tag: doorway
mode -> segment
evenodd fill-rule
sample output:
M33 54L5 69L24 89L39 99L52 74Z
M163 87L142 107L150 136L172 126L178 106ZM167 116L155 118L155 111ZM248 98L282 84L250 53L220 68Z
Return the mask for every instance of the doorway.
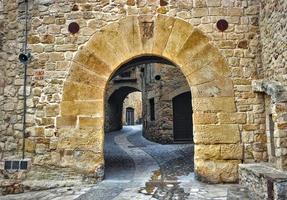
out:
M134 108L129 107L127 108L126 109L126 124L129 125L134 125L135 124L134 121Z
M174 137L174 141L178 142L182 142L187 141L193 142L193 134L192 113L191 92L185 92L173 98L172 102L173 108L173 123Z

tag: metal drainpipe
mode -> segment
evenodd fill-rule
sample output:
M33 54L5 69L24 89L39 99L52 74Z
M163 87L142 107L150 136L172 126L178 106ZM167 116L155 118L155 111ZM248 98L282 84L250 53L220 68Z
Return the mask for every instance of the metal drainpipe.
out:
M27 62L25 62L24 65L24 80L23 97L24 104L23 109L23 138L22 155L22 159L26 158L25 157L25 146L26 128L26 118L27 102L26 104L27 99L26 92L27 74ZM28 0L25 0L25 32L24 51L25 55L27 55L27 46L28 28Z

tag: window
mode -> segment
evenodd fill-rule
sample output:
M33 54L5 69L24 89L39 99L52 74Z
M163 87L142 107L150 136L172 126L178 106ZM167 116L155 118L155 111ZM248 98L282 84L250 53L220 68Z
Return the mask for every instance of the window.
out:
M274 135L274 123L271 113L269 116L269 129L270 145L271 155L274 156L275 156L275 150Z
M125 78L131 77L131 71L127 71L122 73L121 72L120 77Z
M150 120L153 121L155 120L155 111L154 98L150 98L152 99L149 99L150 111Z

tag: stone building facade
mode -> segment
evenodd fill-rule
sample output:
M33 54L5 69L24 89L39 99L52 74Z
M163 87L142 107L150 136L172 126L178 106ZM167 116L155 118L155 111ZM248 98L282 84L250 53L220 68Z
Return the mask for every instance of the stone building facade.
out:
M286 35L286 1L282 0L177 0L145 0L141 1L127 0L71 0L44 0L42 1L29 1L28 49L32 56L28 65L27 98L27 132L25 136L25 158L31 159L29 172L24 176L1 169L0 179L25 179L24 185L32 185L37 181L37 186L50 180L59 185L64 180L74 184L84 181L96 182L103 178L104 168L103 148L104 134L104 98L108 81L123 64L137 57L148 55L154 55L172 61L179 68L186 78L192 93L194 142L195 146L195 172L200 180L216 183L237 181L239 164L244 163L267 162L269 158L276 160L275 168L286 171L287 162L286 141ZM1 161L22 158L23 82L23 66L18 60L19 53L23 51L25 15L25 3L21 0L3 0L0 5L0 145ZM216 24L221 19L228 21L228 29L222 32L218 30ZM81 30L77 33L73 34L68 31L68 27L71 22L77 22ZM274 120L274 135L269 134L267 123L268 119ZM9 185L9 181L1 181L3 189ZM271 157L272 147L272 140L275 152Z
M122 114L123 123L126 125L130 125L141 124L142 122L142 93L140 92L132 92L134 93L130 93L126 98L123 103L123 116ZM132 111L129 117L129 110L131 110Z
M140 76L141 73L139 69L133 66L131 69L125 70L118 75L112 78L107 84L105 95L105 132L109 132L117 130L120 130L125 123L125 117L127 105L133 104L133 109L135 109L135 104L137 108L136 111L137 120L141 114L142 111L140 103L142 102L140 94L134 95L135 99L131 101L125 100L129 95L135 92L140 92L142 87L142 82ZM135 101L141 99L138 105Z
M164 64L156 63L158 64L148 64L144 66L144 71L142 75L142 83L143 103L144 107L143 112L143 118L144 122L143 125L144 131L143 135L148 139L160 143L174 143L174 121L173 112L176 108L173 108L172 101L174 97L185 92L191 92L186 79L182 73L177 67L172 65ZM190 121L186 121L182 123L187 123L192 124L192 120L190 117ZM190 135L192 140L192 130L188 130ZM189 104L191 104L191 99L189 99ZM187 109L189 108L185 105L183 105Z

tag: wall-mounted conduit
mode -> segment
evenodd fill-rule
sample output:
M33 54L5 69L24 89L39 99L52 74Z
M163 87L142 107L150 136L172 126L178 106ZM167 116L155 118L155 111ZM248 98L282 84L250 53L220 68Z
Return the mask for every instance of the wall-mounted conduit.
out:
M24 62L24 78L23 99L24 103L23 110L23 137L22 154L22 159L26 158L25 157L25 146L26 128L26 118L27 102L26 104L27 98L26 94L27 74L27 69L28 65L27 62ZM27 49L28 31L28 0L25 0L25 26L24 35L25 39L24 44L24 54L27 55Z

